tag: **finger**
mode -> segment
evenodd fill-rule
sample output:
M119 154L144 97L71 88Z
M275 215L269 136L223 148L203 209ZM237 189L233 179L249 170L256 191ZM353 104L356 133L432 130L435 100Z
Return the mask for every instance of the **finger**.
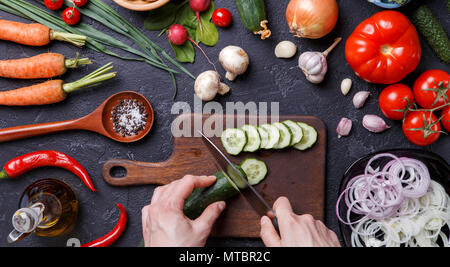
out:
M206 231L210 231L213 225L220 215L225 208L227 204L223 201L213 203L208 206L203 212L201 216L199 217L194 221L194 225L196 225L201 232Z
M273 206L273 209L277 218L282 218L280 219L282 222L284 217L285 218L292 215L293 214L293 210L289 200L285 197L279 197L275 202Z
M158 186L160 187L156 187L153 192L151 202L152 204L156 203L159 199L161 195L164 191L165 187L163 186Z
M145 244L149 243L148 242L147 238L148 234L148 226L147 222L149 214L148 213L148 207L150 206L146 206L142 209L141 213L142 212L141 220L142 222L142 232Z
M265 216L264 215L261 219L261 230L260 235L266 247L280 247L281 245L281 241L279 236L269 217Z
M207 187L213 184L216 180L216 176L197 176L187 175L180 180L176 182L171 190L167 192L172 202L174 203L175 207L180 209L183 207L185 199L192 193L194 189Z

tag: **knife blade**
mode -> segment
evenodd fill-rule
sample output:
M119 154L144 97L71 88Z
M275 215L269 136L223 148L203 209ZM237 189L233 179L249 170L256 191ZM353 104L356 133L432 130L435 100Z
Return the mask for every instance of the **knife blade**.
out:
M220 169L229 175L229 176L237 186L241 189L248 188L245 190L240 190L240 192L256 212L261 216L265 215L271 217L274 225L278 231L278 225L276 217L276 214L272 208L247 180L243 175L235 166L231 161L213 142L200 131L197 132L202 135L202 139L206 146L213 156L218 167Z

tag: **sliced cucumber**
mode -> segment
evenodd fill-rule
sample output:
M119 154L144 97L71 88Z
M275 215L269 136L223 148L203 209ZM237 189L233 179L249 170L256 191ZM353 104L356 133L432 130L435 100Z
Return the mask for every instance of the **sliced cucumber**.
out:
M269 141L269 136L268 132L264 129L260 127L257 127L261 140L260 148L265 148L267 145Z
M241 164L242 169L243 169L247 176L248 181L251 185L255 185L259 184L262 180L264 180L268 172L266 164L262 161L257 159L251 158L249 158L244 160Z
M269 138L267 145L263 148L267 149L271 149L275 147L275 146L278 142L280 138L280 133L277 127L274 126L270 124L266 124L259 126L268 132Z
M275 146L274 148L278 149L282 149L287 147L290 146L292 138L292 135L288 127L283 124L279 122L278 122L271 124L274 126L279 129L280 134L280 138L278 142Z
M292 135L292 139L290 145L291 146L292 146L298 143L302 140L303 135L303 131L301 127L295 122L291 120L287 120L282 122L285 125L290 129Z
M243 151L248 152L253 152L257 151L260 147L261 143L261 140L257 127L256 127L252 125L244 125L244 126L240 128L245 131L247 135L247 143L244 148Z
M223 131L222 134L221 138L222 144L225 150L231 155L238 155L244 148L247 143L247 137L246 132L240 129L230 128Z
M238 165L234 164L234 166L240 173L240 174L236 172L234 168L232 168L230 164L229 166L228 164L226 172L233 182L239 189L243 189L247 188L248 185L247 184L242 178L247 179L247 176L245 172L240 165Z
M298 121L298 125L302 128L303 134L303 136L302 140L298 143L294 145L294 149L295 148L299 150L305 150L312 147L316 142L317 140L317 131L311 126L305 123L299 122Z

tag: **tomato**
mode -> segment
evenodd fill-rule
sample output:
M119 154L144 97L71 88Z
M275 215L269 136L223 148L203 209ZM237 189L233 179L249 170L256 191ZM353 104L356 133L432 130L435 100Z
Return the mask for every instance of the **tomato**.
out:
M431 144L438 140L440 135L441 127L440 123L437 118L434 114L428 111L411 111L406 117L403 123L403 131L408 140L414 144L421 146L426 146Z
M442 111L441 115L442 117L441 122L443 126L446 130L448 132L450 132L450 106L446 106Z
M401 84L395 84L387 87L382 91L379 97L379 105L380 109L385 116L390 119L395 120L402 120L407 109L408 105L414 103L414 96L412 90L407 85Z
M74 7L69 7L65 9L62 14L62 17L65 23L69 25L73 25L77 24L80 20L81 19L81 15L79 11Z
M44 0L44 3L47 8L51 10L57 10L61 8L64 3L64 0Z
M450 103L450 89L449 91L450 76L447 72L440 70L428 70L419 76L419 77L415 82L413 88L414 94L416 98L417 103L422 107L427 109L439 107L447 103Z
M224 8L220 8L215 10L212 16L212 20L214 24L220 27L228 27L231 23L232 17L231 12Z
M399 82L410 73L415 70L419 63L421 56L421 46L417 31L413 25L405 15L396 11L382 11L374 15L361 23L357 27L347 40L345 50L345 55L348 62L358 76L368 82L384 84L391 84Z
M87 4L88 2L88 0L72 0L72 1L77 7L81 7Z

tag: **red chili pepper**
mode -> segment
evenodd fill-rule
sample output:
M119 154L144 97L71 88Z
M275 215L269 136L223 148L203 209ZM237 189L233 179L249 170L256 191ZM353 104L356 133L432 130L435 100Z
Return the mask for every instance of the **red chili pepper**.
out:
M120 215L119 219L115 227L109 233L104 236L97 239L88 243L81 245L81 247L107 247L111 246L114 242L116 242L123 232L126 226L127 222L127 214L125 209L120 203L116 203L121 212Z
M89 175L85 169L81 164L71 157L63 153L56 151L38 151L29 153L18 157L11 160L4 165L3 169L0 173L0 178L15 178L31 170L41 167L50 166L63 168L73 173L79 177L84 183L88 188L95 192L96 191L91 180Z

